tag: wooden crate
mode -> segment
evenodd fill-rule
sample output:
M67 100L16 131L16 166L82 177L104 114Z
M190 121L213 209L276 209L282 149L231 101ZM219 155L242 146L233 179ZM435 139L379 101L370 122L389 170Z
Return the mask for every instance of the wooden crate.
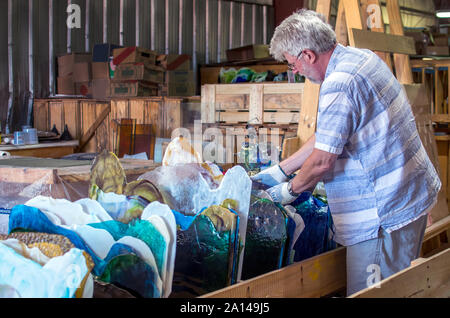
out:
M271 71L276 74L279 74L287 71L288 69L287 64L273 64L273 61L272 64L261 64L251 65L253 64L245 65L235 65L213 66L204 66L200 68L200 79L201 85L208 84L219 84L219 75L222 68L226 70L232 68L237 70L244 67L247 67L258 73L267 71Z
M242 281L236 284L201 296L201 298L265 298L322 297L345 291L346 285L346 247L340 247L336 249L259 276L251 279ZM442 220L439 224L428 227L425 232L422 248L431 240L444 233L450 232L450 216ZM434 255L439 258L442 247L432 250L428 250L428 256L431 260ZM420 275L415 273L408 278L414 283L416 278L422 279ZM448 256L446 256L444 264L445 270L448 276ZM438 279L435 286L438 286L440 282L445 282ZM386 293L385 297L393 297ZM413 264L409 269L414 268Z
M181 98L157 96L153 97L113 98L107 101L103 101L92 99L36 99L34 105L34 127L42 131L50 131L54 123L60 134L67 123L72 138L81 140L78 152L99 152L103 149L115 151L115 143L117 131L117 123L123 118L135 118L137 124L153 124L155 137L170 138L174 129L188 125L187 120L192 120L188 108L201 102L195 97L185 97Z
M229 84L203 85L201 95L202 119L202 123L237 123L260 124L295 124L301 121L299 117L304 83L299 83L293 84L273 83L269 84L265 83L257 84Z

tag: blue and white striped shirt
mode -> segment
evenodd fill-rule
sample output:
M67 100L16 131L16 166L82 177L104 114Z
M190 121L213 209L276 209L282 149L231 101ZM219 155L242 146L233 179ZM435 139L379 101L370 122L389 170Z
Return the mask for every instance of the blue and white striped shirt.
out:
M441 183L420 139L412 111L403 87L396 79L383 61L371 51L342 46L338 44L331 57L320 91L315 148L339 155L334 168L323 177L335 231L335 241L346 246L377 237L380 226L389 232L399 228L418 218L436 199Z

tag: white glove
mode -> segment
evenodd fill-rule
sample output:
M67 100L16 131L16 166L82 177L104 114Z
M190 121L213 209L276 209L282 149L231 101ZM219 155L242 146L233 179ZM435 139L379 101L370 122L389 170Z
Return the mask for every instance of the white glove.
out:
M257 181L266 185L270 187L272 187L288 180L288 178L279 165L275 165L262 171L252 177L251 176L252 181Z
M298 196L293 196L289 193L288 188L288 182L283 182L266 190L267 193L272 197L273 201L273 202L277 202L283 205L286 205L291 203L296 200Z

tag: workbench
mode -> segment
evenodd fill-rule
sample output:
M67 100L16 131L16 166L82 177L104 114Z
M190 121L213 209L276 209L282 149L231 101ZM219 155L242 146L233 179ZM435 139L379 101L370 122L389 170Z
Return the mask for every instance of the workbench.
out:
M0 145L0 151L6 151L15 156L24 156L46 158L60 158L64 156L72 154L75 152L75 148L79 145L79 140L72 140L70 141L66 141L48 142L35 144L15 145L7 144L9 145Z

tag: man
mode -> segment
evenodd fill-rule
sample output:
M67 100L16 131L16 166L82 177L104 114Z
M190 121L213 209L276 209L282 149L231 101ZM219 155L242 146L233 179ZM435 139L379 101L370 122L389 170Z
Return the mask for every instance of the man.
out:
M441 182L421 142L407 97L402 87L382 60L371 51L342 46L336 42L336 36L330 25L326 23L324 17L313 11L300 10L285 19L275 30L271 43L270 51L276 60L287 61L293 73L300 73L313 82L321 84L316 132L296 153L279 164L257 174L253 179L271 186L268 190L274 201L286 204L293 202L302 192L313 190L319 180L323 180L334 225L334 241L347 247L347 295L353 294L409 266L411 261L418 257L426 225L427 214L435 203ZM299 169L298 174L291 180L287 177Z

